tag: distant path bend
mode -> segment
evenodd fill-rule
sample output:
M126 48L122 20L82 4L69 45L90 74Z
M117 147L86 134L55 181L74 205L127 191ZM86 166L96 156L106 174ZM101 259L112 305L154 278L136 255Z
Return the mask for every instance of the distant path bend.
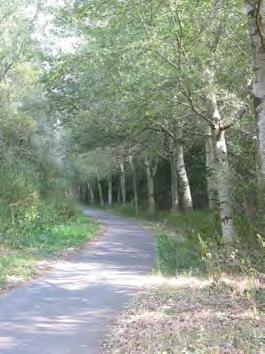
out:
M102 211L88 209L84 209L84 213L95 218L105 226L104 234L80 254L70 261L58 261L54 269L39 280L30 283L0 296L0 354L99 354L101 344L107 328L122 309L143 285L153 266L154 258L154 246L152 236L134 223Z

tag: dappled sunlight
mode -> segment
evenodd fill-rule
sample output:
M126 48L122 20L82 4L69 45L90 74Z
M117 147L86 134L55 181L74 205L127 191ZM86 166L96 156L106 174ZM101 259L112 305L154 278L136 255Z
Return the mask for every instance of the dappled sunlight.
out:
M185 278L183 288L183 281L179 283L171 280L162 282L159 287L146 290L123 315L121 319L110 333L109 338L104 345L105 353L112 353L115 347L115 353L138 353L137 348L141 348L141 353L158 353L167 352L174 353L189 352L216 353L258 353L259 344L261 344L264 333L264 315L257 313L248 301L241 298L235 299L227 295L227 289L215 290L208 286L194 288L194 284L199 285L197 281Z
M212 283L211 279L207 278L198 277L194 276L184 275L176 277L166 277L162 275L156 275L156 274L148 277L147 285L148 283L150 287L155 286L168 286L174 288L185 288L189 287L191 289L201 289L207 287Z
M64 260L57 260L52 269L44 278L6 294L0 300L0 353L17 353L17 348L22 348L28 354L36 354L33 347L45 345L45 353L57 354L56 348L60 348L58 352L64 354L77 352L94 354L93 349L101 343L103 333L113 318L135 295L140 290L149 285L153 286L156 282L156 277L150 276L154 261L154 246L152 237L132 223L126 223L115 217L113 221L111 216L102 212L92 211L94 215L108 225L100 239L83 250L81 254L72 256Z
M261 279L257 274L255 277L246 275L231 275L223 274L220 278L220 283L224 285L231 290L236 294L241 294L246 290L250 288L257 288L264 289L265 291L265 284L264 277L263 275Z
M103 354L100 346L109 326L127 309L118 339L113 332L114 345L110 349L110 354L177 354L181 353L212 354L260 354L255 345L261 341L265 353L264 329L260 330L264 322L265 278L264 272L265 220L265 0L226 1L218 0L197 1L181 0L155 1L139 0L0 0L0 350L0 354Z

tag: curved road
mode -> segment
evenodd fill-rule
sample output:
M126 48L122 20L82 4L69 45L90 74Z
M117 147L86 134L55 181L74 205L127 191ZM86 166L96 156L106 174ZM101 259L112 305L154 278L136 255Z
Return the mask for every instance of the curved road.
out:
M97 219L106 227L102 236L79 255L70 261L59 261L53 269L40 280L27 284L22 287L0 296L0 354L97 354L101 352L100 347L108 326L135 294L144 284L152 268L154 259L154 248L152 236L134 223L101 211L85 209L84 213Z

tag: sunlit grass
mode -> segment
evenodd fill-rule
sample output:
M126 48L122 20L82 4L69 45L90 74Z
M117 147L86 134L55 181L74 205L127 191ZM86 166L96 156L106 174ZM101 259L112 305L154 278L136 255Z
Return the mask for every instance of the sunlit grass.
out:
M0 254L0 289L4 287L7 283L11 286L16 284L24 280L26 280L35 275L35 271L35 265L34 267L36 261L32 255L28 254L24 254L20 251L8 250L7 249Z
M224 353L239 354L250 354L263 353L265 348L264 335L264 325L265 315L262 304L245 296L249 286L248 279L242 276L230 278L224 276L217 287L213 287L211 279L204 277L184 275L175 278L160 278L143 292L123 315L119 322L111 331L104 347L104 353L109 354L114 353L121 354L125 353L138 354L139 350L143 353L161 353L173 354L184 353L219 354ZM264 287L256 282L256 291L264 292Z
M23 237L20 241L19 247L13 248L7 247L0 249L0 289L9 286L15 285L34 276L38 273L37 263L46 258L49 258L57 255L61 252L74 248L92 239L100 226L93 220L84 216L79 216L74 222L56 225L36 235L28 235L27 237Z

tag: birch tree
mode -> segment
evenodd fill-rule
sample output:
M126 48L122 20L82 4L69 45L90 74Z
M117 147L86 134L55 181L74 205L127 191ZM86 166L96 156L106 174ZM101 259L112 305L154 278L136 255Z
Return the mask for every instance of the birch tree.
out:
M250 35L253 51L253 90L255 110L257 119L259 150L260 165L262 176L262 185L264 180L265 170L265 79L265 45L264 41L265 31L265 2L262 0L246 1L246 9L249 19Z
M207 89L206 104L208 117L212 123L211 131L212 137L212 145L208 145L214 150L208 152L211 160L211 167L215 165L214 172L213 178L215 178L219 210L220 214L222 231L223 238L228 242L233 242L236 236L233 221L233 215L230 190L230 182L231 180L227 154L227 148L225 136L225 128L223 125L223 121L219 113L215 91L214 78L214 71L208 66L205 72L205 78L208 86ZM212 159L213 155L215 157L213 162ZM211 183L208 189L212 187ZM211 190L212 194L215 191Z
M147 195L148 209L148 213L150 216L154 216L156 211L155 192L154 180L156 173L157 168L157 164L156 161L151 161L149 157L145 154L144 159L144 164L146 173L147 189Z

